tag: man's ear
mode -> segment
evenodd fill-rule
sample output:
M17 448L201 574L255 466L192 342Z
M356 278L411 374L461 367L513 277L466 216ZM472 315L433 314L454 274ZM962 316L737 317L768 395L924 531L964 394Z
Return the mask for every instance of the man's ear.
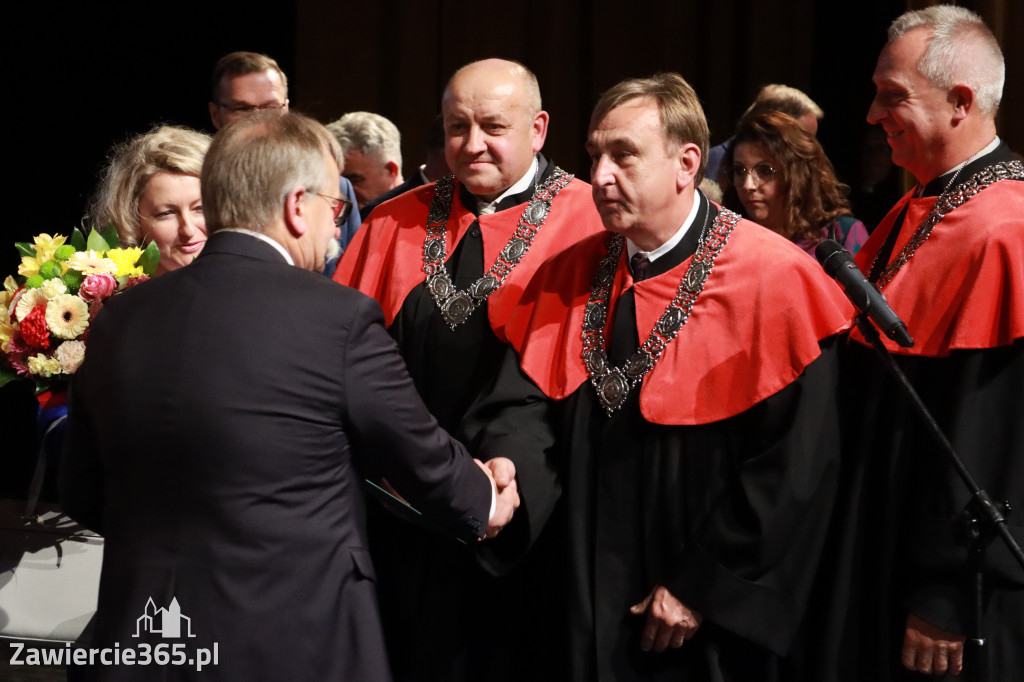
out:
M219 130L222 126L220 114L220 107L216 103L211 101L208 106L211 122L215 130Z
M680 191L693 184L698 173L701 161L701 152L699 147L693 143L685 143L680 145L677 154L678 162L677 187Z
M399 169L398 164L393 161L389 161L385 163L385 168L391 177L393 182L398 179L399 173Z
M311 195L305 187L296 187L287 194L285 199L284 224L290 235L298 239L307 232L306 220L307 216L307 208L305 200Z
M539 152L544 145L548 128L549 116L546 111L539 111L534 116L531 122L531 127L533 131L533 143L532 148L535 153Z
M969 86L963 84L953 85L949 92L948 100L953 106L952 119L951 119L953 126L957 126L967 117L974 107L975 98L975 94Z

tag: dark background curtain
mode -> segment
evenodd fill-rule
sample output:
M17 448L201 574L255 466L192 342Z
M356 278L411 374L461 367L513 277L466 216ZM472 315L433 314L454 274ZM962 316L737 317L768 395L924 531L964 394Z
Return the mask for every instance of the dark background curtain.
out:
M8 88L4 158L9 172L6 219L0 232L0 278L15 271L18 259L12 243L42 232L66 234L77 224L110 145L165 121L208 130L209 73L217 57L232 50L262 51L276 58L289 77L291 106L326 123L353 109L375 111L393 120L402 131L405 165L410 171L422 162L426 127L439 108L440 94L450 73L469 60L493 56L519 59L537 73L551 122L545 151L566 169L587 179L588 167L583 148L589 113L600 92L619 80L665 70L681 72L701 95L715 144L727 138L737 118L763 83L780 82L805 90L826 112L818 135L843 181L854 182L865 115L873 93L871 74L889 22L907 8L930 3L901 0L679 0L675 2L532 0L503 4L464 0L395 0L391 2L302 0L270 4L180 1L159 3L20 3L6 15L2 44ZM1024 76L1024 3L1014 0L960 2L982 14L994 29L1007 56L1007 79L999 121L1000 133L1016 151L1024 151L1024 105L1018 91ZM0 402L11 401L24 388L9 386L0 391ZM0 405L4 426L22 419Z

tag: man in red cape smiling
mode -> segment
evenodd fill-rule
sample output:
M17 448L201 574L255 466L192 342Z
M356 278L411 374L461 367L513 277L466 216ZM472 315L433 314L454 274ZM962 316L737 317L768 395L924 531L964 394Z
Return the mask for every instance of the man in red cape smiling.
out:
M1024 168L997 137L995 119L1004 80L1003 57L997 41L978 16L961 7L937 6L904 14L892 24L873 76L877 91L866 118L886 131L894 162L914 175L919 185L896 204L855 258L860 268L882 290L895 313L904 321L916 345L904 349L885 342L964 462L995 501L1009 500L1014 510L1007 522L1018 542L1024 540L1021 510L1024 505L1024 185ZM964 640L973 636L973 594L966 550L953 542L949 522L966 506L969 494L873 353L861 345L849 357L850 374L863 380L852 416L859 428L858 467L867 467L859 520L868 542L858 574L867 577L858 602L867 616L858 664L867 666L852 679L903 679L903 668L926 674L957 674L972 657L964 655ZM1024 679L1024 572L998 540L987 549L984 625L994 680ZM866 344L859 332L852 338Z
M573 681L640 680L781 679L803 615L831 511L838 461L836 345L852 314L844 295L816 264L785 239L709 202L699 190L709 136L702 108L692 88L677 74L621 82L603 95L592 115L588 140L594 201L606 228L547 262L536 274L506 329L512 346L493 392L474 409L467 426L476 446L495 455L547 444L561 465L566 541L567 656ZM554 429L547 441L533 434L542 422L531 417L546 403Z
M547 135L548 115L543 109L536 76L519 63L490 58L464 66L448 81L442 100L446 160L455 175L404 194L377 207L346 252L333 278L377 299L423 400L444 428L456 433L468 407L492 379L505 348L504 324L536 269L547 259L584 236L601 231L600 220L590 199L590 188L539 153ZM541 528L552 505L536 498L523 506L517 525L487 549L454 547L378 513L370 519L370 540L379 575L378 587L393 669L397 680L464 680L535 679L533 667L545 664L541 647L547 639L535 620L546 599L539 588L550 581L531 579L529 564L518 568L515 576L498 580L476 566L481 559L492 573L508 567L499 550L532 527ZM515 458L518 481L541 478L531 489L547 490L553 475L547 466L534 467ZM497 594L506 610L503 618L494 618L491 596ZM512 657L510 652L536 649L532 657Z

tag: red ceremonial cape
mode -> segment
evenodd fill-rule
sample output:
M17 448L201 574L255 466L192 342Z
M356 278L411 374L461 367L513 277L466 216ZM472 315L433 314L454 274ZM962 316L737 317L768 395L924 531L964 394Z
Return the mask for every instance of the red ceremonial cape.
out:
M981 349L1009 345L1024 335L1024 181L1002 180L988 187L945 216L883 291L893 311L902 319L915 343L913 348L901 348L882 335L882 340L890 352L907 355L942 357L957 349ZM866 274L903 208L907 206L907 214L890 259L895 259L931 210L936 197L914 198L908 193L888 214L856 256L856 263ZM867 343L856 328L851 337L862 343Z
M819 341L848 329L854 311L843 293L813 260L791 242L760 226L741 219L719 255L688 320L640 385L640 410L647 421L668 425L710 424L740 413L791 384L820 353ZM582 358L582 321L596 266L605 255L608 234L589 237L545 264L535 277L506 328L508 339L520 354L522 368L549 397L563 400L589 379ZM634 284L628 270L624 248L612 288L605 334L609 337L615 302L626 288L634 287L637 329L642 343L673 298L692 257L665 274Z
M369 221L361 227L340 261L332 279L352 287L378 300L384 312L386 325L391 325L409 293L426 278L423 268L423 253L426 221L435 186L431 183L401 195L375 209ZM590 185L574 178L555 198L546 220L537 233L527 253L511 272L501 287L488 298L489 321L498 338L504 340L504 324L512 312L530 279L544 261L585 236L603 231L602 223L591 198ZM483 240L484 272L488 270L514 233L527 202L479 218ZM448 259L477 217L462 204L460 187L456 186L446 232L446 252Z

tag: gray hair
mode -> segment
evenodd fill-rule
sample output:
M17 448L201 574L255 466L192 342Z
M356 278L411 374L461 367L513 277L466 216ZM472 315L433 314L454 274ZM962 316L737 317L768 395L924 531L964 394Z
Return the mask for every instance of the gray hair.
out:
M918 64L918 70L937 88L948 89L959 83L969 86L974 92L977 104L982 113L994 114L1000 102L1005 78L1004 58L997 40L978 15L964 8L946 5L936 5L924 9L908 12L897 18L887 31L890 43L915 28L923 27L928 30L930 38L928 45Z
M328 124L327 128L336 139L345 153L355 150L366 156L374 158L382 163L394 162L401 173L402 161L400 144L401 139L399 130L391 121L381 115L364 111L347 113L332 123Z
M139 202L150 179L161 172L200 177L205 155L210 144L210 136L188 128L173 126L160 126L144 134L138 135L113 148L98 188L83 220L83 227L102 229L112 224L117 231L122 246L139 246L143 240Z
M328 187L329 179L325 170L325 155L333 157L340 164L341 153L337 142L321 123L297 113L285 113L275 110L262 112L234 121L226 126L215 136L203 165L201 187L206 223L209 232L241 226L261 233L281 219L286 195L296 187L304 187L311 193L325 192L335 195L339 187Z
M768 84L761 88L754 101L746 111L744 116L764 110L779 111L797 119L809 114L820 120L824 117L824 111L807 94L796 88L781 84Z

